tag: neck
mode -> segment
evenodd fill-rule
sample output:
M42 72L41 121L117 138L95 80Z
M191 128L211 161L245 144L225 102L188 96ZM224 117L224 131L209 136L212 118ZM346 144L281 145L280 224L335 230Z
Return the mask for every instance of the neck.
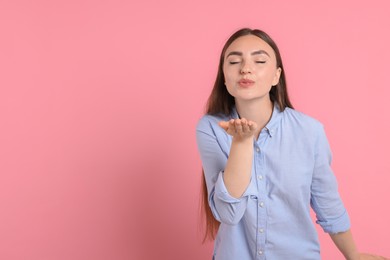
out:
M236 107L237 111L241 118L244 118L248 120L255 121L258 126L258 130L257 137L260 132L266 125L269 121L272 115L273 109L273 103L269 98L265 98L260 100L252 100L248 101L236 100Z

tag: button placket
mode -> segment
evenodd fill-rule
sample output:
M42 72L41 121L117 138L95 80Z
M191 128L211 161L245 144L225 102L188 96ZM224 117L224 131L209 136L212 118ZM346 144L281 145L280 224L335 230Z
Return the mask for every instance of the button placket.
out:
M266 188L265 175L265 171L264 158L265 154L263 153L263 149L260 148L260 143L264 143L264 139L260 139L262 140L255 141L254 145L255 171L257 182L258 194L259 192L258 199L258 210L257 215L258 213L257 228L257 255L256 259L264 259L265 255L264 253L265 243L265 235L266 217L265 202L264 200L266 196L265 188Z

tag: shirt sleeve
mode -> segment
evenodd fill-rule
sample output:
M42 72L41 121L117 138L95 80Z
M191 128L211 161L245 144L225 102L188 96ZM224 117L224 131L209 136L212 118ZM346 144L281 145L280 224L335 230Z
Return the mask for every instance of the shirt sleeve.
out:
M214 216L218 221L226 224L233 225L237 224L241 219L245 212L248 202L249 196L256 194L256 187L251 179L249 186L240 198L234 198L228 192L223 179L224 169L226 165L228 156L228 151L230 151L229 143L225 140L223 142L223 136L217 136L216 131L220 131L216 122L210 121L203 117L198 124L196 134L198 147L201 159L207 186L208 193L209 205ZM224 137L228 138L224 133Z
M316 142L315 163L311 188L311 205L316 214L317 219L316 223L320 225L325 232L332 234L347 231L350 227L350 219L341 199L338 190L338 186L336 178L331 168L331 164L332 156L330 148L323 126L321 124Z

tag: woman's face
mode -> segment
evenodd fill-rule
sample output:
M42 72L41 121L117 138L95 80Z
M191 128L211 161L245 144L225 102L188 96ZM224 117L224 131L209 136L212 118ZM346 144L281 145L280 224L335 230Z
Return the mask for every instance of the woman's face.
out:
M252 35L248 35L237 38L226 50L224 60L223 69L225 80L225 84L229 93L238 101L241 100L245 101L246 100L261 99L265 98L269 99L269 92L272 86L277 85L282 70L276 66L276 59L274 51L267 43L257 36Z

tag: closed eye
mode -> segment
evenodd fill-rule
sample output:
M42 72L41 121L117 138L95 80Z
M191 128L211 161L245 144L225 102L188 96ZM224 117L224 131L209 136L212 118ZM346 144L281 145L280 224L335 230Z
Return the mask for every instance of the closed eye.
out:
M258 63L263 64L267 62L265 61L256 61L256 63Z
M233 61L229 62L229 64L235 65L233 64L238 64L240 62L231 62Z

